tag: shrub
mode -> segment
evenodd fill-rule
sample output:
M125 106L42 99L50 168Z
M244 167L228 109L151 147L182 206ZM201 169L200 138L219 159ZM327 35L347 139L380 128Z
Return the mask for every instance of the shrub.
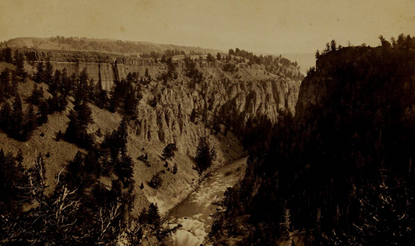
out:
M161 186L163 181L161 175L161 173L160 172L156 172L158 173L154 174L150 182L149 181L149 186L155 189L157 189Z

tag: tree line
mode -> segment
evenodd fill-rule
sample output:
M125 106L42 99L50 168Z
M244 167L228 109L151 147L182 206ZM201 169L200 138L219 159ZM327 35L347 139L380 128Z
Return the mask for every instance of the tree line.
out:
M414 123L413 73L415 49L411 37L401 35L396 44L389 46L384 41L380 47L371 48L366 46L338 48L319 58L318 67L301 83L328 91L322 96L321 103L303 108L294 118L290 115L282 115L277 124L261 126L268 136L262 142L258 141L250 151L246 175L236 188L228 189L225 201L227 209L222 218L214 223L211 236L219 241L224 239L225 235L244 238L243 242L250 245L274 245L289 238L289 233L295 230L305 233L304 244L309 245L413 245L414 191Z

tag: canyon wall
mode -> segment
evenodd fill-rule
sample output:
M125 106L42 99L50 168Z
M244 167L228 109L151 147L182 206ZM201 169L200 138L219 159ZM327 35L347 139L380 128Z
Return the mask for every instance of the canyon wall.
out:
M204 81L196 84L185 74L183 62L177 62L176 70L178 78L167 82L157 81L158 76L167 71L167 66L160 62L156 63L155 60L92 52L46 51L31 51L25 51L27 63L32 67L28 71L33 75L36 71L36 63L50 59L54 69L66 69L68 75L80 73L85 67L90 78L97 82L100 77L104 89L110 90L115 80L124 79L128 73L138 72L140 76L144 75L146 68L153 79L141 86L143 96L138 105L138 118L129 121L128 151L134 160L137 201L133 214L137 215L149 202L157 203L162 213L166 212L187 196L198 184L200 177L194 168L194 158L199 139L206 136L217 151L216 165L229 162L244 155L243 150L237 136L215 132L212 128L212 120L225 105L244 115L241 124L250 117L265 115L276 123L279 114L283 111L295 114L295 107L301 82L292 80L284 76L269 74L261 67L241 67L235 73L225 72L215 64L208 65L198 64L197 68L204 74ZM116 128L121 118L120 113L113 114L93 106L95 123L88 131L93 132L100 128L104 133ZM178 149L175 158L167 163L161 157L163 148L170 143L175 143ZM163 173L163 185L156 190L147 185L153 175L159 172ZM178 174L171 174L172 164L178 164ZM191 120L192 111L199 112L195 120ZM157 105L150 106L149 101L157 98ZM146 155L148 159L145 163L138 158ZM208 116L202 121L202 111ZM145 184L143 189L138 188L139 184Z

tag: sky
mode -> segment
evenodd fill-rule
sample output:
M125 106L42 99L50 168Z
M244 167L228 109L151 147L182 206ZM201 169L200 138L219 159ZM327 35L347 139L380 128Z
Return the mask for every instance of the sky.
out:
M334 39L343 46L350 44L357 45L364 43L371 46L379 45L378 35L382 35L387 38L396 37L401 33L415 35L415 0L203 0L70 0L0 0L0 41L21 37L49 37L54 36L100 38L134 41L144 41L219 49L224 51L236 47L257 53L273 54L314 52L318 49L323 50L326 43Z

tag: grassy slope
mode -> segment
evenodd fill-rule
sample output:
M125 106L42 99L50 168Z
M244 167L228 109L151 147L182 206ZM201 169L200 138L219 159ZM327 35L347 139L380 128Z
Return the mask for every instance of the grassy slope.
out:
M209 136L211 144L218 151L217 156L216 166L241 157L243 151L237 139L230 133L225 137L221 135L211 135L202 123L194 124L189 121L192 106L185 104L196 97L200 104L201 99L199 94L187 88L191 80L183 75L179 67L179 78L166 86L159 82L153 82L143 87L143 98L139 104L139 119L144 117L153 132L157 130L153 119L157 113L167 109L174 111L178 103L182 103L182 108L185 119L185 129L179 136L176 132L170 131L171 139L177 140L179 149L174 158L168 163L168 167L164 167L165 161L160 158L163 149L170 141L161 142L152 132L152 140L146 139L142 134L136 135L133 121L129 122L128 152L134 161L134 173L136 200L133 216L138 214L144 206L148 206L149 202L156 202L163 213L185 198L189 192L195 188L199 181L199 176L194 169L194 158L197 144L200 136ZM86 152L78 147L62 140L58 142L54 138L59 131L65 132L69 120L67 116L69 111L73 106L71 101L66 111L49 115L49 121L35 130L32 137L26 142L19 142L8 138L4 133L0 133L0 147L9 152L17 153L18 149L22 150L25 158L24 165L28 166L32 165L36 155L40 152L44 155L49 152L50 157L45 157L47 171L46 175L49 186L48 193L52 192L55 186L54 179L56 174L60 172L73 158L78 151ZM238 72L231 73L225 72L220 68L210 67L197 68L203 72L208 82L214 85L216 81L225 77L233 81L255 81L274 78L279 76L269 74L261 70L240 68ZM94 105L90 105L95 123L89 126L89 132L93 134L99 127L104 134L117 128L122 118L121 113L113 113L100 109ZM157 93L167 88L177 94L179 98L170 98L165 95L163 101L154 109L148 105L148 101ZM28 82L19 85L19 93L24 103L25 97L29 96L35 83L29 79ZM159 189L154 189L146 185L155 173L162 171L163 183ZM166 69L162 67L149 67L149 72L154 79ZM136 158L143 154L147 154L150 168ZM25 68L31 75L36 71L32 65L26 64ZM100 180L107 185L111 185L111 177L104 177ZM171 171L175 162L178 166L178 173L174 175ZM5 63L0 63L0 68L8 67L14 69L13 65ZM42 84L45 92L45 98L49 97L46 84ZM187 97L188 101L180 101L181 96ZM96 137L96 141L100 142L104 139ZM139 187L142 182L144 186L143 191ZM140 72L144 73L145 67Z
M165 162L160 157L165 144L157 140L149 141L136 134L129 127L128 151L135 164L134 171L136 202L133 215L137 215L143 207L148 206L149 202L156 202L163 214L187 195L198 183L199 176L193 168L194 164L193 159L196 149L196 145L189 149L179 149L172 161L169 161L168 168L172 169L175 162L178 166L178 171L175 175L164 166ZM49 115L49 121L35 130L31 138L25 142L21 142L8 138L6 134L0 132L0 147L6 152L10 151L16 154L19 148L24 152L24 163L26 167L30 166L39 152L43 154L46 164L46 176L49 187L47 192L51 193L55 186L54 178L73 158L78 151L86 152L75 145L62 141L56 142L55 137L59 131L65 132L69 120L67 116L72 104L71 102L66 111ZM218 151L218 160L214 163L218 165L239 157L242 153L242 149L235 138L230 134L226 138L222 136L210 136L210 142ZM119 114L100 109L94 105L90 105L95 123L89 126L89 133L95 132L99 127L104 134L117 128L123 116ZM188 135L185 141L196 143L201 135L209 135L202 124L195 125L189 122L187 128ZM23 103L23 110L25 110L25 98L30 95L35 83L29 79L28 82L19 85L19 90ZM163 171L163 185L158 189L151 188L147 184L155 173ZM139 161L137 157L147 152L151 166L147 167L143 162ZM139 110L154 110L147 104L147 100L141 100ZM100 180L107 185L111 184L110 178L106 177ZM47 92L48 85L42 84L46 98L50 96ZM152 97L150 88L144 95L145 99ZM223 146L228 149L229 153L222 152ZM96 141L100 142L104 139L96 137ZM144 182L144 190L138 187ZM45 157L47 152L51 157Z

